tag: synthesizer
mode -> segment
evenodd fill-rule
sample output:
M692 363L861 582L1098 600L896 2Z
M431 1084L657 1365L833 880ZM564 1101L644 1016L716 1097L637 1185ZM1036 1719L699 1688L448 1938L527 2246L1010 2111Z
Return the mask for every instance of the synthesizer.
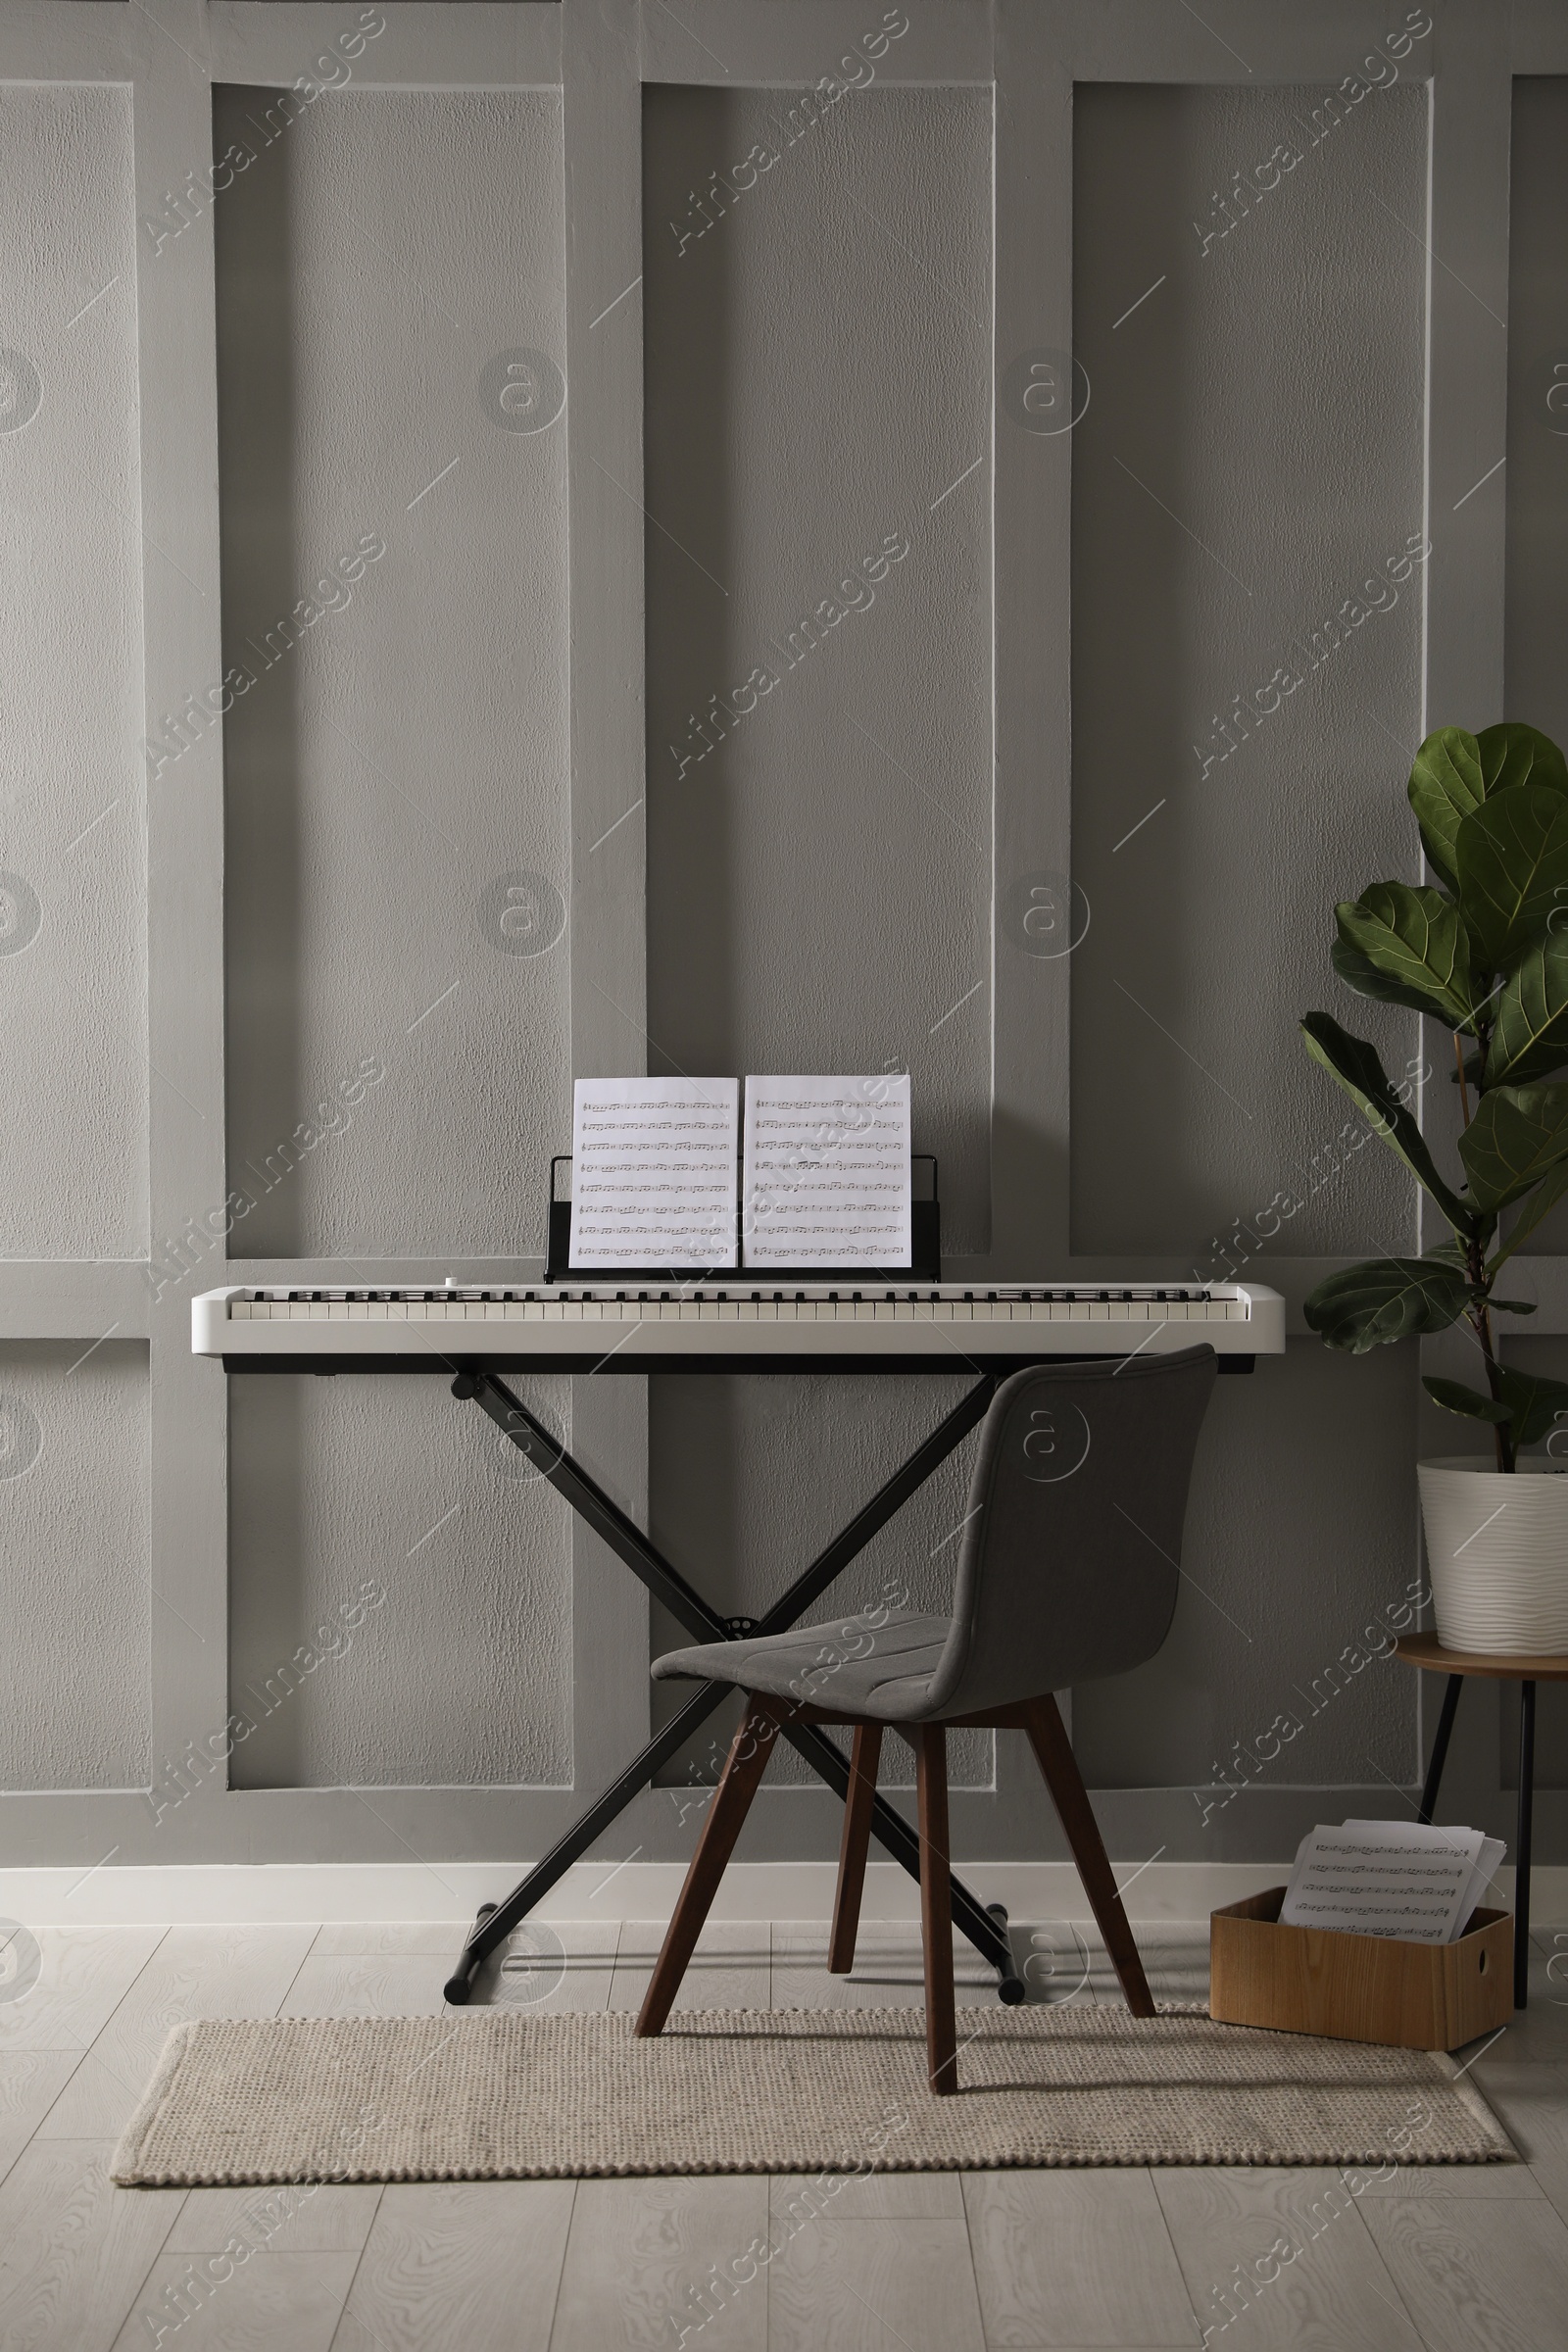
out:
M1264 1286L1228 1283L1074 1283L894 1285L866 1280L777 1287L745 1274L697 1285L445 1286L434 1288L225 1288L192 1300L192 1348L235 1371L439 1370L467 1363L546 1371L774 1370L1012 1368L1052 1358L1164 1352L1206 1343L1240 1371L1256 1355L1285 1351L1284 1300Z

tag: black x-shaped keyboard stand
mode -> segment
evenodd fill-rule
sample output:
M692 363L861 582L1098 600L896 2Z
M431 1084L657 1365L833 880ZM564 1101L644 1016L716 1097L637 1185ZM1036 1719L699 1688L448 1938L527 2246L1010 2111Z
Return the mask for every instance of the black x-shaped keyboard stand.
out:
M452 1383L455 1397L476 1400L509 1440L699 1642L775 1635L791 1628L984 1417L1004 1374L989 1371L759 1621L721 1618L493 1372L465 1368ZM729 1693L733 1686L707 1682L691 1697L501 1903L482 1907L444 1990L449 2003L467 2003L478 1969ZM985 1907L956 1876L951 1881L953 1922L999 1974L1002 1998L1012 2003L1023 1999L1001 1906ZM849 1759L818 1727L784 1722L783 1735L841 1799L848 1791ZM918 1840L911 1826L879 1794L874 1801L871 1831L889 1854L918 1881Z

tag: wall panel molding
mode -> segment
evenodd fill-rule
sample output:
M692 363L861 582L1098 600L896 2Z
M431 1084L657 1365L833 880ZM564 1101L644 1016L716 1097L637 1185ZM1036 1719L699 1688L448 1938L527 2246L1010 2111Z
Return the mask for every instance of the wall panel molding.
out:
M1179 85L1236 95L1337 83L1407 18L1402 0L1281 10L1273 0L1212 0L1200 19L1165 0L952 0L913 9L875 58L870 89L959 94L995 108L991 430L980 478L990 486L992 848L990 1238L955 1270L1173 1276L1191 1270L1182 1255L1070 1254L1068 1061L1071 960L1039 956L1016 927L1073 869L1070 642L1073 433L1039 434L1007 405L1063 360L1072 407L1074 92L1088 84ZM643 455L643 91L808 90L857 51L864 61L882 0L395 0L343 87L382 104L422 93L561 90L565 235L558 257L564 291L569 579L569 1014L562 1045L581 1074L644 1067L648 1027ZM209 1738L226 1714L229 1399L221 1377L189 1356L187 1303L221 1279L324 1281L342 1261L317 1254L225 1258L192 1231L225 1193L223 739L217 725L147 785L146 1132L122 1139L147 1172L151 1273L131 1258L27 1257L0 1262L0 1331L8 1346L69 1342L94 1362L127 1343L145 1344L149 1468L146 1662L154 1773ZM1502 710L1511 80L1568 72L1568 20L1556 0L1433 0L1400 80L1425 86L1431 112L1427 217L1404 224L1424 253L1429 344L1422 354L1427 526L1433 548L1421 632L1425 724ZM425 1861L541 1851L643 1735L649 1720L647 1601L589 1536L571 1530L571 1764L575 1786L222 1789L220 1774L157 1821L145 1797L103 1788L24 1790L0 1796L0 1857L88 1868L116 1846L118 1861ZM136 301L144 725L150 735L222 668L214 213L211 199L156 250L151 231L137 231ZM170 195L210 166L213 84L277 89L309 73L324 45L355 19L294 0L15 0L0 14L0 85L114 85L129 96L137 220L155 221ZM1394 1801L1329 1728L1322 1780L1248 1790L1206 1828L1187 1787L1114 1788L1105 1798L1116 1851L1139 1863L1160 1842L1198 1863L1278 1858L1320 1811L1325 1787L1348 1811ZM629 1511L649 1509L648 1407L643 1384L580 1382L573 1442ZM955 1791L955 1834L971 1853L1049 1852L1045 1806L1004 1740L994 1788ZM432 1237L387 1231L355 1263L383 1281L532 1273L538 1226L497 1232L494 1253L433 1259L412 1254ZM1259 1566L1279 1580L1292 1620L1356 1592L1358 1536L1329 1538ZM831 1850L835 1808L818 1790L765 1791L756 1813L757 1850L782 1859ZM1496 1719L1477 1702L1455 1747L1454 1795L1478 1820L1506 1825L1507 1794L1497 1770ZM1236 1268L1287 1294L1293 1337L1305 1343L1299 1301L1351 1238L1335 1230L1312 1252L1246 1254ZM606 1869L640 1843L647 1859L671 1860L690 1844L665 1791L623 1816ZM1540 1304L1531 1340L1568 1337L1568 1254L1520 1261ZM1412 1783L1422 1735L1415 1690L1383 1691L1381 1723ZM1117 1778L1115 1712L1080 1708L1088 1749ZM1225 1731L1222 1652L1197 1644L1204 1691ZM416 596L397 623L424 691ZM488 1084L511 1083L517 1059L500 1026ZM1435 1081L1423 1115L1435 1133L1451 1115ZM444 1400L424 1438L448 1465ZM417 1653L405 1661L412 1704L430 1680ZM890 385L888 431L920 383ZM1422 1450L1448 1436L1416 1406ZM1407 1542L1411 1575L1420 1565L1412 1494Z

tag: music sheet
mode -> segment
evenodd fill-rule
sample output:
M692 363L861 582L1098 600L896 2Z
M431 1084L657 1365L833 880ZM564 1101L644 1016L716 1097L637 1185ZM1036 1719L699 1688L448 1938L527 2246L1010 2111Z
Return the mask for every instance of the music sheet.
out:
M744 1261L750 1267L906 1268L911 1258L910 1171L910 1083L907 1074L841 1077L747 1077L743 1200Z
M570 1263L590 1270L724 1269L736 1267L739 1085L736 1079L577 1079L574 1089L573 1166Z
M1356 1820L1337 1829L1319 1824L1300 1844L1280 1914L1282 1924L1435 1943L1454 1940L1501 1857L1500 1844L1473 1829Z
M1453 1936L1459 1936L1474 1909L1485 1902L1497 1900L1498 1891L1494 1885L1496 1875L1506 1858L1507 1846L1503 1839L1482 1836L1480 1848L1467 1886L1460 1900ZM1459 1826L1398 1824L1403 1831L1415 1826L1416 1835L1452 1841L1470 1841L1477 1834ZM1348 1818L1343 1827L1348 1832L1387 1829L1390 1825L1385 1821Z

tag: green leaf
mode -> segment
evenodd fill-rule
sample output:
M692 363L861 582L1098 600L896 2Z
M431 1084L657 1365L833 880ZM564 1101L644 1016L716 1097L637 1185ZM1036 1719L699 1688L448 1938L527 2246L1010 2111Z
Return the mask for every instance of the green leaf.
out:
M1511 1409L1507 1404L1454 1381L1436 1377L1423 1377L1423 1386L1436 1403L1452 1412L1497 1424L1508 1422Z
M1351 945L1342 936L1333 941L1330 952L1333 967L1340 977L1355 993L1363 997L1403 1006L1451 1026L1448 1010L1434 999L1385 976L1364 953Z
M1537 1311L1537 1303L1500 1298L1494 1296L1489 1296L1486 1302L1491 1311L1511 1313L1523 1316Z
M1469 944L1458 906L1437 889L1391 881L1372 884L1356 902L1340 904L1336 909L1340 943L1368 961L1385 984L1397 984L1394 1000L1434 1014L1451 1028L1466 1027L1474 1017L1474 990L1471 976ZM1355 982L1336 957L1336 968L1354 986ZM1361 992L1387 996L1387 987Z
M1489 1279L1493 1278L1504 1262L1544 1218L1568 1189L1568 1157L1554 1164L1534 1194L1526 1202L1506 1241L1490 1261L1486 1269Z
M1477 743L1486 796L1527 781L1568 793L1568 762L1557 744L1534 727L1520 722L1505 722L1481 731Z
M1470 1200L1478 1209L1496 1211L1532 1189L1568 1155L1568 1085L1494 1089L1485 1094L1470 1124L1459 1139L1459 1151L1469 1178Z
M1391 1146L1437 1202L1456 1232L1469 1233L1476 1222L1466 1204L1447 1187L1438 1171L1416 1121L1407 1108L1397 1101L1373 1047L1350 1036L1325 1012L1311 1012L1300 1023L1309 1054L1324 1067L1355 1102L1377 1133Z
M1498 1384L1508 1410L1512 1437L1516 1446L1531 1445L1546 1434L1560 1415L1568 1411L1568 1384L1503 1367L1499 1369Z
M1496 970L1507 965L1545 934L1553 912L1568 912L1568 796L1544 786L1521 785L1499 793L1460 822L1454 841L1455 869L1466 925L1479 962Z
M1500 1367L1497 1375L1500 1397L1496 1399L1449 1380L1427 1376L1422 1385L1435 1401L1448 1410L1496 1425L1507 1424L1514 1447L1531 1445L1546 1434L1560 1417L1568 1413L1568 1384Z
M1494 1002L1495 1023L1487 1055L1487 1085L1522 1084L1550 1075L1568 1059L1568 903L1563 903L1560 922L1557 913L1548 916L1545 937L1529 950L1506 980Z
M1469 1284L1451 1267L1429 1259L1390 1258L1365 1262L1328 1277L1309 1294L1302 1307L1306 1323L1332 1347L1357 1353L1408 1337L1447 1329L1464 1311L1470 1299Z
M1442 879L1451 884L1455 873L1455 842L1461 820L1483 805L1487 791L1477 739L1463 729L1446 727L1430 734L1417 752L1408 786L1408 797L1419 825L1429 860Z

